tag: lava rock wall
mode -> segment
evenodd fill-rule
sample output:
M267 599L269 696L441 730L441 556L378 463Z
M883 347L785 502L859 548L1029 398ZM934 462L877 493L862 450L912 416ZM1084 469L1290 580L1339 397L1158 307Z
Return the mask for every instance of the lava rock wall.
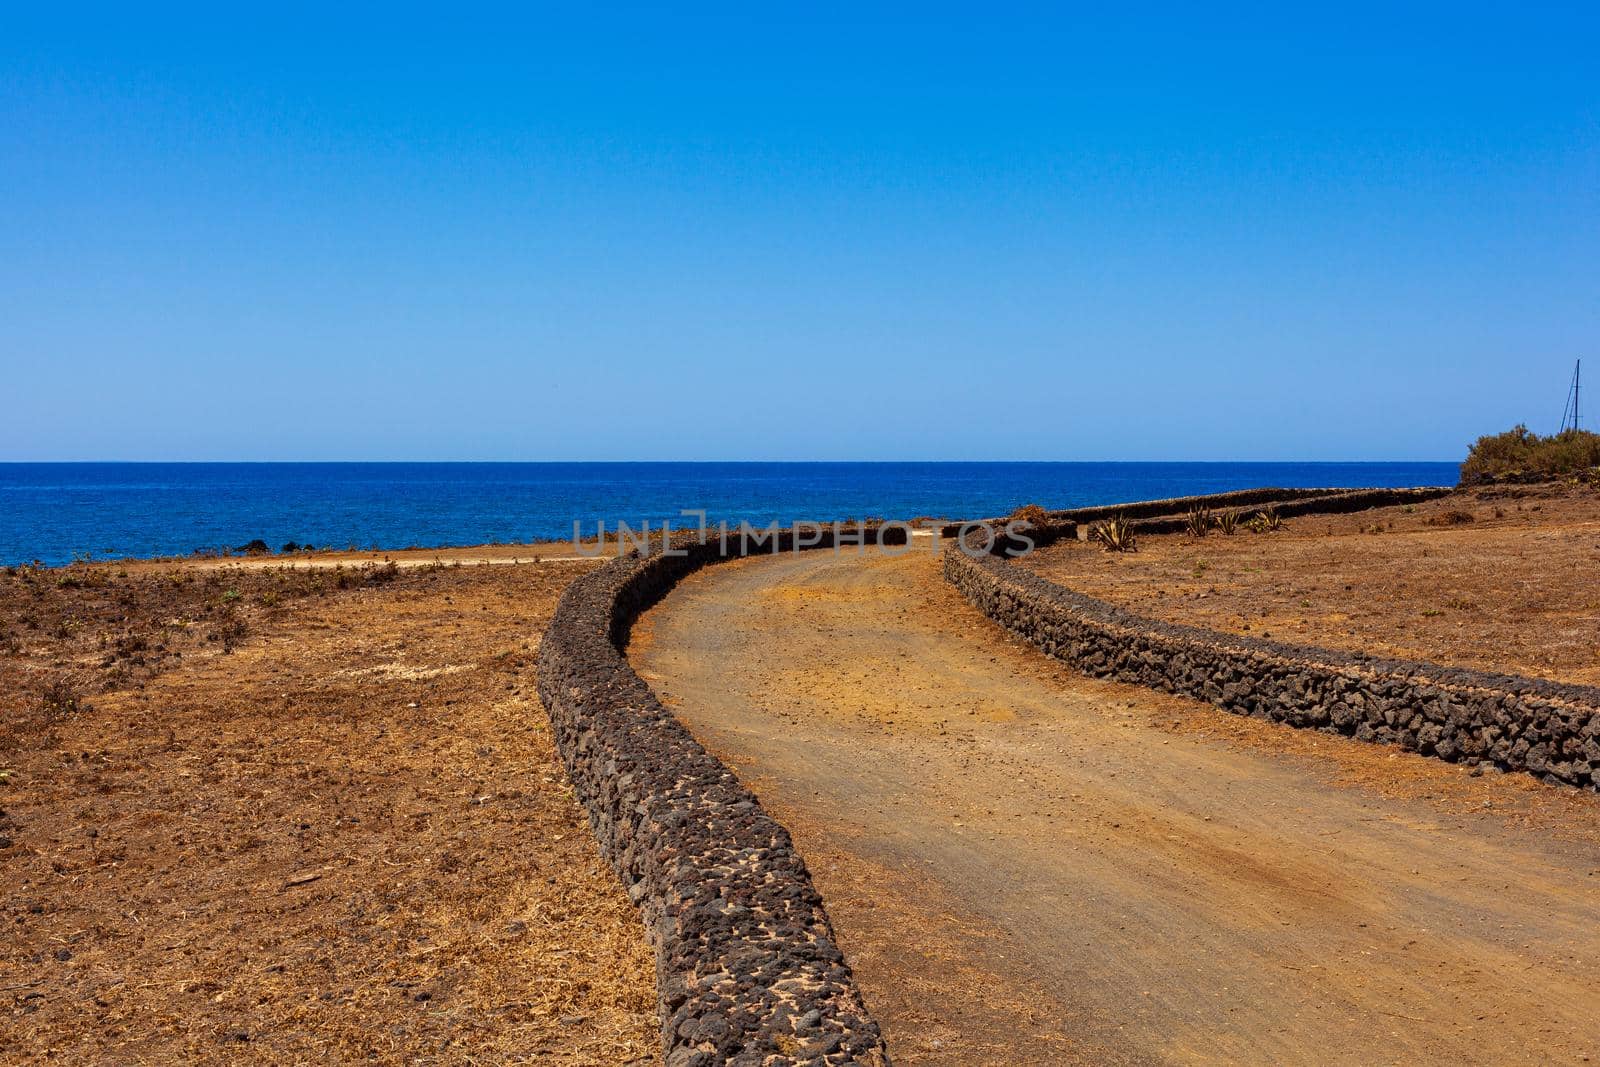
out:
M1047 512L1046 524L1029 531L1038 548L1068 536L1086 536L1093 523L1116 517L1129 520L1137 533L1152 534L1180 532L1187 528L1188 513L1197 507L1217 511L1271 507L1282 519L1315 514L1340 514L1383 507L1413 504L1448 495L1456 490L1446 487L1321 489L1265 488ZM949 539L960 535L964 529L987 526L999 532L1008 520L999 518L943 524L940 535ZM976 544L978 534L972 533L969 538Z
M680 555L623 556L576 580L563 595L540 648L539 689L553 727L555 742L602 850L640 910L656 953L659 1008L665 1061L671 1067L719 1064L888 1064L879 1028L867 1011L832 931L824 906L788 833L720 760L708 753L664 707L629 665L621 650L633 620L688 573L752 547L731 536L726 551L714 533L707 545L679 538ZM794 535L785 531L771 548L756 545L752 552L795 550ZM904 542L904 531L890 528L884 540ZM821 544L801 547L832 547L834 534L825 532Z
M1600 688L1280 643L1158 621L1072 591L994 557L947 551L942 558L945 577L991 619L1084 673L1203 700L1231 712L1401 746L1445 760L1488 764L1503 770L1527 771L1550 782L1600 789Z

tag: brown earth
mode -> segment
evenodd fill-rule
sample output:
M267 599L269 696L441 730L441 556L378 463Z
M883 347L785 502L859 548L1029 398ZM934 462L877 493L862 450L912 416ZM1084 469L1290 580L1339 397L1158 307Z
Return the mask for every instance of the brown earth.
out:
M1281 640L1600 686L1600 493L1594 489L1551 486L1473 490L1410 507L1291 519L1279 533L1142 536L1135 553L1108 553L1095 544L1067 541L1040 550L1021 562L1056 582L1159 619Z
M270 570L114 565L0 572L0 841L0 915L8 931L0 952L0 1059L6 1062L453 1063L525 1060L602 1064L657 1061L653 963L635 912L597 851L552 747L533 678L538 639L564 585L583 565Z
M616 539L609 536L603 545L591 538L577 544L571 541L536 542L414 549L328 549L225 555L203 554L192 556L118 561L99 565L135 574L177 568L195 572L217 569L228 570L358 568L365 565L378 566L393 562L400 568L425 567L437 565L512 564L545 561L579 562L601 555L615 555Z
M1392 749L1232 716L1202 704L1075 675L991 624L942 581L929 551L894 558L817 553L727 564L690 577L639 624L629 657L700 739L729 763L793 832L827 903L841 942L898 1063L1577 1063L1600 1052L1600 797L1545 786L1526 776L1482 774Z

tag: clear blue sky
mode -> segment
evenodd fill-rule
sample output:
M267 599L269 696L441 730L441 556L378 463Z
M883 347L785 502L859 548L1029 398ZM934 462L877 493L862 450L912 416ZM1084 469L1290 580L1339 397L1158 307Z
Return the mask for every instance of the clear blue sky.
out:
M0 459L1458 459L1473 436L1518 422L1554 429L1574 357L1591 356L1600 428L1600 15L1595 4L1411 7L1150 5L1131 12L919 5L593 5L416 11L383 4L352 14L266 4L253 16L139 5L0 13L0 375L10 395L0 427Z

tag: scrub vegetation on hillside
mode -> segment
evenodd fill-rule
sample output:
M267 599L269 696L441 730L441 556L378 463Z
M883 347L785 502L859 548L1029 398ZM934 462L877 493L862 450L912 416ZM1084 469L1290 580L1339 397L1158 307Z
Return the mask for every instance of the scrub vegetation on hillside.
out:
M1600 434L1585 430L1569 429L1554 435L1542 437L1521 424L1501 434L1481 436L1472 447L1461 469L1461 485L1470 485L1501 480L1535 480L1564 477L1600 467Z

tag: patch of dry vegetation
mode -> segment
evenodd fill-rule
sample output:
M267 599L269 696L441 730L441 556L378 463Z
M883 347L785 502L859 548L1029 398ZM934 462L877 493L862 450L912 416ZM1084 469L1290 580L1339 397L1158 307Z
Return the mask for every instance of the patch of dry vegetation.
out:
M21 713L0 722L0 745L25 744L42 736L30 710L42 710L46 691L84 696L142 683L188 656L215 651L229 652L256 627L285 617L284 609L300 601L387 583L399 574L394 564L368 564L318 571L284 568L247 570L174 567L130 571L119 566L79 564L57 569L20 566L0 568L0 668L9 683L34 699L22 701Z
M1070 540L1042 549L1021 563L1070 588L1171 621L1286 641L1600 685L1600 534L1600 492L1585 486L1486 487L1419 504L1342 515L1302 517L1270 537L1195 538L1187 534L1145 535L1135 556L1100 552Z
M1523 424L1501 434L1481 436L1472 446L1461 470L1461 485L1472 485L1506 479L1527 480L1560 478L1590 471L1600 465L1600 434L1580 429L1570 429L1554 435L1542 437L1529 431Z
M1026 523L1033 528L1043 528L1050 523L1049 512L1039 504L1026 504L1015 509L1008 517L1009 521Z
M0 838L3 996L9 1019L0 1033L0 1060L80 1062L501 1062L520 1058L606 1064L656 1060L653 963L635 912L597 852L551 745L533 674L538 638L573 567L514 566L316 571L150 568L126 575L110 565L52 571L21 569L0 576L0 769Z

